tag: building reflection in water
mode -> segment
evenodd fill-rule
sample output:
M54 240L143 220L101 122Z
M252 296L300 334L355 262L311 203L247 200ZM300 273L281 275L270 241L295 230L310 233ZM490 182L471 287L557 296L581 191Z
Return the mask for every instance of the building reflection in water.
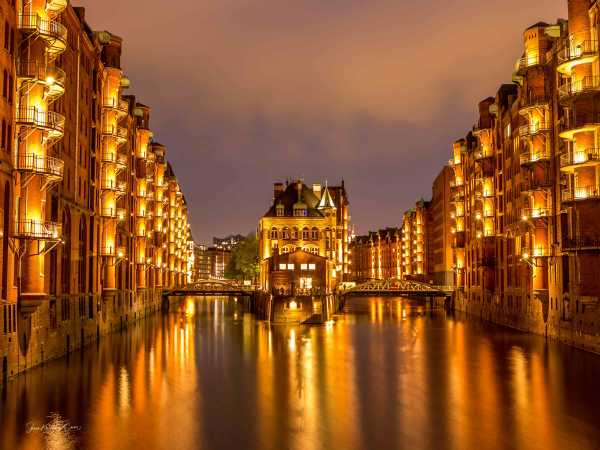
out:
M0 421L3 448L16 449L122 448L169 449L278 449L453 448L595 449L600 438L596 407L599 400L596 376L600 371L600 357L463 317L447 317L443 311L429 311L417 302L386 298L356 299L347 305L347 313L321 327L274 325L256 321L245 309L244 299L210 298L186 298L177 311L142 322L66 359L55 361L16 379L3 394Z

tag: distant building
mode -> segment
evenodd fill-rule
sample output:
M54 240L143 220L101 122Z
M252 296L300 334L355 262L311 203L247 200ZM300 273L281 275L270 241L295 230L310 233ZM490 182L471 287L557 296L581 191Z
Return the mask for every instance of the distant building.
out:
M209 248L205 245L199 244L194 244L194 261L193 282L197 282L203 280L208 280L211 276L211 267L210 256L207 250Z
M355 237L350 245L350 257L351 281L362 282L371 279L401 278L401 242L402 230L399 228L387 228L378 231L370 232L366 235Z
M231 258L231 251L227 249L213 246L212 248L202 244L196 244L194 248L194 270L193 276L194 282L211 279L225 279L225 269Z
M453 170L445 165L433 183L432 190L432 199L430 203L429 242L429 251L431 259L429 265L429 273L435 285L442 286L449 286L453 285L454 277L453 264L453 252L452 245L454 237L452 233L452 229L450 217L450 210L452 207L452 199L450 193L450 180L454 178Z
M236 234L234 235L230 235L223 238L213 237L213 246L217 248L223 248L229 250L231 250L239 244L244 241L246 237L240 234Z
M325 290L330 291L348 275L348 228L349 217L348 208L349 204L343 182L339 187L329 187L314 184L311 188L299 180L285 186L281 183L275 183L273 204L260 220L258 229L260 266L261 270L261 287L266 290L271 290L271 279L270 272L274 266L271 258L301 250L325 258L332 266L331 276L318 275L322 279L326 279L328 284Z

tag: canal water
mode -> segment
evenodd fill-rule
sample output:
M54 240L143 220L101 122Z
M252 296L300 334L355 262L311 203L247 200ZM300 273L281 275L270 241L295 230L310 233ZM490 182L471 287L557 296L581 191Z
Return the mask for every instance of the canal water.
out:
M0 448L5 449L225 449L296 450L395 449L600 449L600 357L542 339L461 316L450 316L441 311L428 311L404 299L365 298L348 301L346 314L322 326L268 325L245 311L243 301L224 298L188 298L174 311L137 324L127 331L104 338L100 343L15 378L2 393L0 413Z

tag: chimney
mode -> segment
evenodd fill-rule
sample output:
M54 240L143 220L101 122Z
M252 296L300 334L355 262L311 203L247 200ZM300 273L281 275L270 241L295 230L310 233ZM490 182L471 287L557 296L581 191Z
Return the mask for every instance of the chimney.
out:
M322 192L322 188L320 184L318 183L314 183L312 186L313 193L314 193L316 197L320 200L321 198Z
M274 196L273 201L275 201L278 197L284 190L284 186L283 183L277 182L279 183L274 183Z

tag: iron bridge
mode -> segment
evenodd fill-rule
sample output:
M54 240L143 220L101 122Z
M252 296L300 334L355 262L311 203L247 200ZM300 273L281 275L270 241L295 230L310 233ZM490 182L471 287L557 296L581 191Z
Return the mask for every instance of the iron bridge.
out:
M371 280L347 290L342 293L343 296L364 296L377 294L378 295L388 295L414 297L446 297L452 294L447 288L435 286L430 284L409 280L393 278L382 280Z
M199 296L222 295L249 295L255 292L255 288L252 286L243 286L233 282L221 280L207 280L192 284L187 286L163 291L163 296Z

